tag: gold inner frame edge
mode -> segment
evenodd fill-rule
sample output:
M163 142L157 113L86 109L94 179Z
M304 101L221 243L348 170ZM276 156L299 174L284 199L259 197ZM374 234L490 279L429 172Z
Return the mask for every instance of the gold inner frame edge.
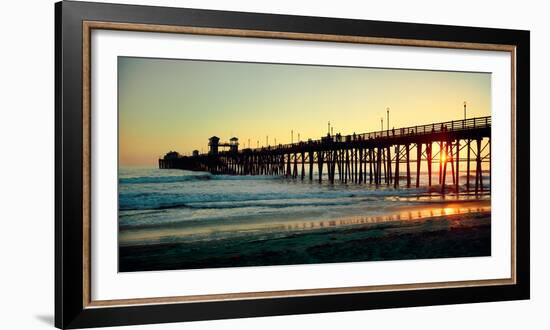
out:
M83 35L82 44L83 114L82 118L83 130L83 202L83 308L96 308L135 305L166 304L236 300L344 294L392 291L401 291L466 287L506 285L516 285L516 145L516 46L512 45L406 39L303 33L219 28L130 23L91 21L83 21L82 27ZM313 41L371 44L381 45L423 47L478 50L510 52L511 57L511 154L511 277L499 279L456 281L404 284L382 285L270 291L160 297L105 300L92 300L91 292L91 130L91 35L93 29L102 30L114 30L136 32L171 33L217 36L262 38Z

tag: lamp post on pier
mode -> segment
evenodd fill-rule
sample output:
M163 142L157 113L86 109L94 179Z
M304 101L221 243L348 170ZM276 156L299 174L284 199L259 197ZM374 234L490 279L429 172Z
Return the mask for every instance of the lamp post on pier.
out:
M387 114L387 130L389 133L389 116L390 108L388 107L386 108Z

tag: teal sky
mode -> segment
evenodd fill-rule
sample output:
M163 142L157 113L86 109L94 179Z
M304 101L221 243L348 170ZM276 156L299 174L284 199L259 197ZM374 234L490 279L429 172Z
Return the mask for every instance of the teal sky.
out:
M468 102L468 117L490 115L491 74L485 73L474 73L293 65L200 61L119 57L118 64L119 94L119 158L121 166L142 165L154 165L159 157L171 149L186 154L195 149L206 151L209 136L215 135L226 141L232 136L238 136L242 145L265 144L269 135L269 144L290 142L293 129L295 142L299 132L301 140L314 139L326 134L328 120L332 124L335 133L349 134L379 130L381 116L386 127L386 107L390 107L390 128L458 119L463 118L463 101Z

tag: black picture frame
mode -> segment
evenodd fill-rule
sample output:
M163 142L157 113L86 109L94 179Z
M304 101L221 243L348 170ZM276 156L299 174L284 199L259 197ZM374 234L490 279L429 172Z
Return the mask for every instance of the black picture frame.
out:
M530 209L529 183L530 163L529 119L530 105L530 36L528 31L357 20L174 8L63 1L55 4L55 187L55 326L61 328L77 328L202 320L345 311L387 308L528 299L530 294L530 258L529 253ZM83 21L94 21L268 31L397 39L511 45L516 48L516 118L516 175L515 186L516 204L516 283L512 285L493 285L412 290L246 299L220 301L97 307L89 308L85 306L84 285L85 263L83 243L85 228L82 221L85 210L83 190L86 183L83 171L84 158L83 141L84 132L83 119Z

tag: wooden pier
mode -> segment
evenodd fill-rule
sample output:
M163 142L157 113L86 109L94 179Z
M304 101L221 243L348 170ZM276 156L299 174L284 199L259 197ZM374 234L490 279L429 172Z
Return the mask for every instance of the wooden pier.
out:
M430 188L437 186L443 194L449 191L461 192L461 187L468 192L472 191L477 194L483 192L483 172L482 163L490 163L491 133L491 117L475 118L349 135L330 134L318 140L301 141L296 143L238 150L238 139L232 138L230 143L218 144L219 138L213 136L210 140L210 151L204 155L194 151L192 156L182 156L172 151L159 160L159 168L181 169L195 171L205 171L215 174L242 175L270 175L283 176L299 180L311 180L361 184L384 185L398 187L419 187L422 174L427 176L427 183ZM466 166L466 178L461 181L460 174L461 164ZM231 148L226 151L219 151L218 146L227 146ZM411 170L411 166L415 167L415 174Z

